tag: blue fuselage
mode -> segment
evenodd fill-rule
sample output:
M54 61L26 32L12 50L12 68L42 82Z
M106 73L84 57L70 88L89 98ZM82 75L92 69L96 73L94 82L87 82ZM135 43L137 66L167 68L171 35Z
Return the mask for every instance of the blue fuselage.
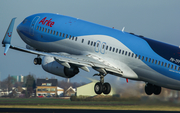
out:
M64 52L70 54L81 55L90 53L100 57L106 60L119 67L124 73L123 77L132 79L136 80L140 80L154 84L160 86L168 88L180 90L180 67L179 69L180 61L179 57L180 55L180 50L178 47L160 42L153 40L140 36L132 34L111 28L88 22L80 19L57 14L41 13L42 14L37 14L27 17L17 28L18 33L24 42L40 51L51 52Z

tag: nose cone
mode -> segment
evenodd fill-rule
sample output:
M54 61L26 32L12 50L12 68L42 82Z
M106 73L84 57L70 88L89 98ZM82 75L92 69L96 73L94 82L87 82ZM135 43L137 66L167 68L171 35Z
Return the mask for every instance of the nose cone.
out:
M17 27L17 29L16 29L19 35L22 34L28 34L29 30L28 25L29 27L29 24L28 19L24 19Z
M16 29L18 33L19 34L21 30L21 24L19 24Z

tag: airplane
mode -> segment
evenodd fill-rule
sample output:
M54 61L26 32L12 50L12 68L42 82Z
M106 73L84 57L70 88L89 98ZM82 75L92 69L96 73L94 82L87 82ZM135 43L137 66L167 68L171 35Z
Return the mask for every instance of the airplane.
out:
M96 94L109 94L111 91L111 86L108 82L104 82L104 77L108 74L114 75L118 77L126 78L127 82L129 80L144 81L146 85L145 86L145 91L148 96L152 94L159 95L161 92L161 87L163 87L176 90L180 90L180 48L176 46L168 44L158 41L147 38L143 36L127 32L123 31L112 28L85 21L77 18L66 16L58 14L48 13L39 13L26 17L17 27L17 31L22 40L27 44L25 48L20 47L12 45L11 42L12 33L15 20L15 18L12 19L2 42L3 47L5 47L4 54L5 56L9 48L12 49L37 55L37 56L34 60L34 65L41 65L44 70L50 73L61 77L68 78L73 77L79 73L79 69L89 72L89 68L95 69L98 73L93 76L99 76L101 80L94 85L94 90Z

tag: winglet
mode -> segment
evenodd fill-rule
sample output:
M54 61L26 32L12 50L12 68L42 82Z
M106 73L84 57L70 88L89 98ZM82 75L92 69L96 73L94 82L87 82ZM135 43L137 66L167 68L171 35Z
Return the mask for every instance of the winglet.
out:
M7 30L3 40L2 43L5 47L4 54L5 56L9 48L11 43L11 39L13 30L14 24L16 18L13 18L11 21L11 22Z

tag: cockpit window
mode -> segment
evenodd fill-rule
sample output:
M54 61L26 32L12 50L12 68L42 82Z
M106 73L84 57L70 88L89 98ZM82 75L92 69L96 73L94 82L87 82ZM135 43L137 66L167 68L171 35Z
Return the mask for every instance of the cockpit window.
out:
M24 19L22 23L25 24L27 21L27 19Z

